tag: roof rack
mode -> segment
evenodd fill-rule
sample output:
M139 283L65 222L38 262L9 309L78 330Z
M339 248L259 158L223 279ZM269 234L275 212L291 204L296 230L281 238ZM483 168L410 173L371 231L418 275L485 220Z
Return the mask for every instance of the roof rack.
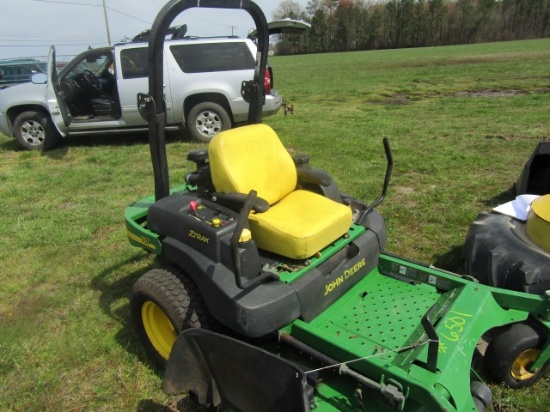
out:
M170 39L179 39L183 38L187 32L187 24L182 24L184 25L170 27L167 31L166 36L171 35ZM143 31L137 35L132 39L132 42L148 42L151 30L149 29Z

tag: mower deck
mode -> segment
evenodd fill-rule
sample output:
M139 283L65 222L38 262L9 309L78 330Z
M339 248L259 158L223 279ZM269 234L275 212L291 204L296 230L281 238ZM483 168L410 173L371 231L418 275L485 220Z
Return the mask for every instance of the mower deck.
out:
M379 383L398 382L402 392L407 398L407 410L435 410L444 406L449 410L476 410L470 396L470 368L476 345L487 330L512 322L525 320L527 313L519 310L505 309L498 304L490 289L434 269L430 269L393 257L381 254L379 267L374 269L358 284L323 313L309 323L297 320L284 329L287 333L302 342L341 362L349 362L348 367ZM318 393L336 391L331 381L324 381L327 388L318 388ZM334 410L344 410L339 404ZM328 398L335 400L333 392ZM418 401L417 407L410 407Z

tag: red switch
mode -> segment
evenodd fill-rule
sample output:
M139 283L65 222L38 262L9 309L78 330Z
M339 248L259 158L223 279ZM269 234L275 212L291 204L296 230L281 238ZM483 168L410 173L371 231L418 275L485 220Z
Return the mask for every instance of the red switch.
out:
M191 210L192 213L195 214L196 214L197 207L197 203L194 199L193 201L190 201L189 206Z

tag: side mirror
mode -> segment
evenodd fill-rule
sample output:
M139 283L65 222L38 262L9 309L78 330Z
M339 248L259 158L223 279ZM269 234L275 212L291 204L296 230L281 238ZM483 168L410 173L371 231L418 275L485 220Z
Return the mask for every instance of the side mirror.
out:
M32 75L31 79L32 83L37 84L43 84L47 83L47 75L43 73L37 73L33 75Z

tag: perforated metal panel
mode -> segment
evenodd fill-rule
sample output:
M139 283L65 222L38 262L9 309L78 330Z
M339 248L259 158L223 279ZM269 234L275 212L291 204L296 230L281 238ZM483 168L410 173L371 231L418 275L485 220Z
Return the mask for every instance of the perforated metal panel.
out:
M378 274L375 269L363 282L352 289L345 299L341 299L327 311L308 324L295 321L293 333L296 337L326 350L331 356L355 359L371 357L376 359L379 364L393 363L400 350L415 345L422 337L424 330L421 325L421 319L426 313L442 296L431 285L419 284L415 285Z
M369 292L363 291L357 291L360 297L347 305L343 305L319 326L331 335L331 339L338 339L343 347L356 346L366 355L370 352L367 348L372 347L372 353L389 350L395 351L411 343L411 335L417 335L416 330L419 326L421 318L425 315L429 308L437 302L439 296L431 287L423 285L413 285L398 281L387 277L377 276L376 280L369 288ZM388 361L396 354L389 352L384 356Z
M437 301L438 295L430 291L423 290L419 287L396 281L392 279L380 277L375 285L374 290L364 295L356 305L343 308L332 317L331 323L336 326L390 349L397 349L407 341L411 333L419 324L420 320L431 306Z

